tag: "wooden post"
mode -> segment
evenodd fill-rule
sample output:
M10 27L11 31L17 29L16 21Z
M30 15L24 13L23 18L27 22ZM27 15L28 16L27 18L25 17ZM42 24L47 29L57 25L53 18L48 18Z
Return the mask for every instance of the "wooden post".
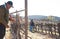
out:
M17 30L17 39L21 39L20 31L20 27L19 16L20 15L16 14L16 18Z
M29 39L27 38L28 32L27 33L28 26L28 21L27 10L27 0L25 0L25 39Z

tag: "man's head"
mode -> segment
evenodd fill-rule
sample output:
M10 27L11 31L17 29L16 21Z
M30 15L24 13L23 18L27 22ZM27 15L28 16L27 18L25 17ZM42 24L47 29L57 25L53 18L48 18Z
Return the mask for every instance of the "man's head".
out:
M8 1L6 4L6 8L9 9L12 7L13 7L13 2L12 1Z

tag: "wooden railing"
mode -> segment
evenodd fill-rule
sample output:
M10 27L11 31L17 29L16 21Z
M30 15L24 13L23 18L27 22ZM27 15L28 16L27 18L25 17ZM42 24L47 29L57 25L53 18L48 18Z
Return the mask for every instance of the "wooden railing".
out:
M52 24L44 24L46 25L40 24L35 24L33 31L46 34L49 34L57 38L58 37L59 37L58 25Z
M25 30L24 26L22 27L21 25L20 32L21 33L25 36ZM27 36L27 38L32 39L30 36ZM22 35L21 34L21 36L22 36Z

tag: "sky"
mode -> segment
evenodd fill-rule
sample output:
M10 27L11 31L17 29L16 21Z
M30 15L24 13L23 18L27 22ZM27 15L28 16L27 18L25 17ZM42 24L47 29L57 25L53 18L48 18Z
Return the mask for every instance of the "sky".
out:
M28 0L28 15L39 15L50 16L48 15L56 16L60 17L60 1L58 0ZM24 1L26 0L0 0L0 5L3 4L8 1L13 1L13 4L14 8L11 8L9 11L11 12L9 13L14 12L17 10L17 11L25 9L24 6L25 8L25 2ZM24 16L25 12L24 14L24 11L18 13L23 16Z

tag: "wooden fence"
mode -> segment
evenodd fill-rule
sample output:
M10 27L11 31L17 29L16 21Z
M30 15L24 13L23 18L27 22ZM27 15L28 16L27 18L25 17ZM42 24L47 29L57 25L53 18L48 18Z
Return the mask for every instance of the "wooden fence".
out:
M40 24L35 24L33 31L36 32L43 34L41 33L46 34L48 34L56 38L59 37L60 33L59 35L59 29L58 25L54 24L47 24L43 25L42 23Z

